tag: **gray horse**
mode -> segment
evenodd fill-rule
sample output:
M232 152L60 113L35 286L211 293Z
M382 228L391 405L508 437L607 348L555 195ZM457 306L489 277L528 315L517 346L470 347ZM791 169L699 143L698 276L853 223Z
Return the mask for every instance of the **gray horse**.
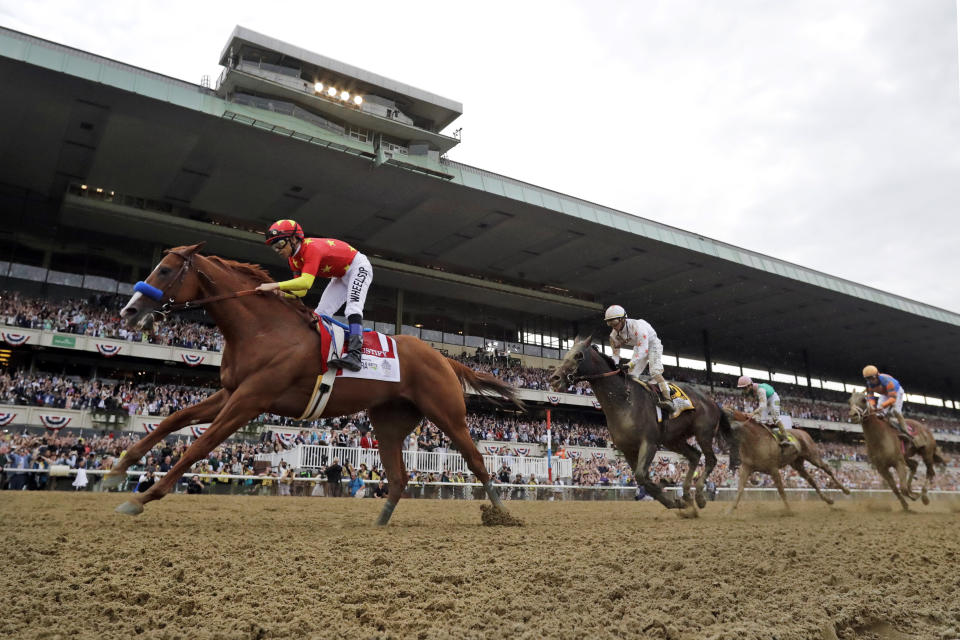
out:
M588 380L604 413L614 445L622 452L633 470L638 484L667 508L681 509L692 504L691 483L703 454L706 467L696 483L696 502L702 509L706 504L704 486L717 461L712 445L717 434L731 443L731 469L739 465L739 452L729 420L716 402L691 386L679 385L694 403L695 409L684 412L672 419L657 420L657 397L653 391L636 381L624 376L610 358L599 351L589 338L575 343L549 377L552 389L559 391L578 381ZM683 483L684 501L666 497L658 484L650 479L649 468L661 444L666 449L683 455L689 461L689 468ZM691 436L695 437L700 449L686 442Z

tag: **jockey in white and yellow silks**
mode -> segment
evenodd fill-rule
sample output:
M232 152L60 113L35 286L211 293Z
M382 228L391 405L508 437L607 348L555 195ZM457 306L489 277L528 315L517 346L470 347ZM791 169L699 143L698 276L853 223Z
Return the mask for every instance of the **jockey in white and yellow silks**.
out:
M625 309L618 305L611 305L605 312L605 323L611 328L610 341L614 362L619 364L621 359L619 354L620 348L632 348L633 352L626 368L630 376L639 377L648 366L651 378L657 385L663 397L659 403L662 410L675 414L680 408L679 401L671 402L669 387L663 375L664 370L662 362L663 346L652 326L644 320L627 318Z
M741 376L738 380L738 388L742 388L748 397L755 397L759 405L753 412L751 417L757 418L760 423L769 426L776 426L778 430L774 432L781 446L790 445L783 422L780 417L780 397L769 383L755 383L747 376Z

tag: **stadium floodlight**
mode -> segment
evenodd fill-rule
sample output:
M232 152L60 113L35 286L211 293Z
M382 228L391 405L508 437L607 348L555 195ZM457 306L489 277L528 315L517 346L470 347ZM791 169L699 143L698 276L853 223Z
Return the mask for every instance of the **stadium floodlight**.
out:
M81 190L87 190L88 186L85 184L83 184L80 186Z
M359 106L363 103L363 99L361 96L357 95L353 97L353 102L358 106Z
M340 93L340 99L344 101L348 101L350 97L350 95L348 91L345 90Z
M338 91L335 87L332 86L328 88L327 93L330 97L334 97L337 95Z
M96 190L97 193L102 193L103 191L104 190L100 187L97 187Z
M316 82L314 86L314 89L316 93L322 93L324 88L324 86L322 82Z

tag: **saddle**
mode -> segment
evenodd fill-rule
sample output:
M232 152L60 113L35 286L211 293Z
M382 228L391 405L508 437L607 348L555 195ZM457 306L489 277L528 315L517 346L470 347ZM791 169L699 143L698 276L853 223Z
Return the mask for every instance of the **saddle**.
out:
M679 404L679 409L675 409L672 415L668 416L668 419L672 419L687 411L694 410L696 407L685 391L676 384L667 382L670 390L670 398L666 399L674 403L675 407ZM658 387L650 384L648 380L643 380L634 378L634 380L657 399L661 397ZM657 405L657 421L661 422L664 420L661 409ZM680 399L679 403L673 402Z

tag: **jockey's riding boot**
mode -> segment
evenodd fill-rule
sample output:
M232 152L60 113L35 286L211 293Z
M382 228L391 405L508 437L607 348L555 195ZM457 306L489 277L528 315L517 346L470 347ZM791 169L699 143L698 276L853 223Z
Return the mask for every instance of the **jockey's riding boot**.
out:
M792 445L785 430L782 425L778 425L778 428L776 432L779 444L782 447L787 447Z
M904 418L902 413L894 412L892 421L899 432L899 436L908 444L912 445L915 448L917 448L917 443L909 432Z
M347 369L351 371L359 371L362 367L361 360L363 341L362 334L355 334L351 333L349 337L347 352L339 358L330 361L329 365L334 368L341 369Z
M672 417L677 408L670 398L671 395L669 386L662 376L657 376L657 383L661 393L661 397L658 402L658 406L667 416Z

